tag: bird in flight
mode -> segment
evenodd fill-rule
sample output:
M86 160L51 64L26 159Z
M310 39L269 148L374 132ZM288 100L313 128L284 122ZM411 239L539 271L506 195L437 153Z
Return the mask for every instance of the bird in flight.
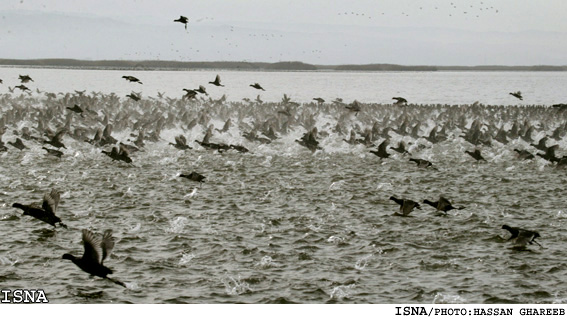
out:
M209 82L209 83L214 85L216 86L220 86L224 87L225 86L220 83L221 79L220 81L220 76L218 75L216 75L216 77L214 81Z
M187 30L187 28L188 18L184 16L179 16L181 17L173 21L175 22L179 22L185 25L185 30Z
M251 84L250 86L256 89L258 89L264 91L266 90L263 88L262 87L259 83L253 83L255 84Z
M523 99L522 95L520 91L516 91L518 92L514 92L508 93L511 95L519 99L519 100L523 100Z

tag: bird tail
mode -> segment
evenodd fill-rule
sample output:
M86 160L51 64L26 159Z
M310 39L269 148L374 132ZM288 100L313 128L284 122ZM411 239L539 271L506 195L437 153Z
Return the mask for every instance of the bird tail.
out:
M124 287L124 288L128 288L127 287L122 281L115 279L107 277L105 278L107 279L114 283Z

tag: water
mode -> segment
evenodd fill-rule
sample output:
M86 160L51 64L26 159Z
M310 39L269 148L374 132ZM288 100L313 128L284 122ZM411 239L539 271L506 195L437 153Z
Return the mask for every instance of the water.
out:
M146 142L145 150L132 154L133 165L113 162L96 147L65 135L62 160L46 156L39 142L23 141L31 148L20 152L13 148L0 154L0 232L4 235L0 251L0 279L3 288L43 288L50 302L66 303L560 303L567 301L564 248L567 207L564 200L567 172L540 158L518 161L513 148L535 150L523 139L481 148L487 162L477 162L463 153L473 146L459 137L462 127L449 130L449 140L436 144L391 132L391 146L402 140L410 144L411 155L432 161L437 169L418 169L407 156L395 153L384 161L368 152L369 148L343 142L349 138L332 131L337 121L347 128L370 128L375 120L398 125L403 114L413 122L421 119L420 135L427 135L433 126L464 115L467 128L474 118L511 127L513 120L548 126L534 131L535 141L565 122L565 114L549 109L533 107L511 119L502 116L515 108L422 106L420 110L386 105L364 105L358 117L341 107L304 105L294 109L296 115L311 114L320 132L323 150L312 153L295 142L306 131L299 120L275 141L265 145L243 139L242 132L260 119L269 119L282 106L271 104L249 106L244 103L217 104L181 101L177 89L213 80L215 72L126 72L140 77L145 85L129 84L118 77L125 72L2 68L4 86L16 84L12 74L30 74L35 81L29 86L52 92L103 91L100 97L61 96L51 101L42 94L0 96L2 115L21 119L5 122L8 129L1 140L14 141L13 129L35 128L34 111L45 108L56 111L49 124L53 129L65 122L65 107L78 102L100 112L97 119L73 117L72 128L84 125L90 130L102 126L102 109L111 114L116 139L128 143L135 116L133 110L166 118L158 142ZM492 94L482 91L507 77L514 89L492 88L508 102L507 91L521 89L534 105L561 102L561 91L540 95L567 79L565 73L383 73L243 73L219 71L227 88L207 88L216 99L224 92L235 102L246 96L247 83L260 82L269 89L264 100L277 102L285 92L298 102L311 100L311 96L339 97L379 103L398 93L388 93L383 100L361 79L378 77L383 83L395 83L401 78L413 80L395 86L409 86L417 101L457 104ZM106 265L114 270L113 277L127 283L128 290L99 278L92 278L61 256L65 253L82 254L81 231L83 227L100 232L111 227L118 242ZM22 214L10 204L36 202L53 186L62 192L58 214L70 229L56 229ZM406 218L392 215L399 207L387 199L393 195L420 201L445 196L465 209L442 216L426 205ZM251 153L205 151L192 140L201 139L209 123L220 129L228 116L234 121L229 132L215 134L211 141L245 145ZM542 248L531 246L529 251L511 250L507 232L500 228L504 223L540 231ZM424 81L431 76L446 84L456 77L474 88L440 97L440 83ZM146 97L140 103L109 97L111 91L120 96L139 86ZM186 110L192 119L206 113L211 119L188 130L180 115ZM194 150L180 151L169 145L177 134L184 134ZM203 186L176 176L194 170L208 177ZM318 80L327 78L329 83L359 83L360 89L323 85ZM176 100L156 99L157 83ZM567 138L559 140L558 156L566 154ZM130 111L131 119L115 117L123 111ZM15 117L11 110L28 109ZM229 82L243 85L238 90L230 87ZM272 84L283 84L272 94Z
M0 86L0 93L8 93L8 86L14 87L19 84L18 75L30 74L35 81L27 84L30 89L50 92L99 91L107 94L113 92L120 96L125 96L132 91L140 92L147 97L156 97L159 91L172 98L180 98L184 93L183 88L194 89L201 85L205 85L210 96L217 99L225 94L229 101L239 101L244 98L255 99L259 93L263 101L270 102L280 102L284 92L296 102L310 102L313 98L320 97L329 102L340 96L346 102L351 102L356 99L361 102L390 104L393 96L404 96L410 103L423 104L471 104L477 101L483 104L496 105L550 105L567 101L567 97L564 89L567 82L567 73L563 72L310 72L259 72L218 70L202 71L150 71L96 70L0 68L0 79L4 79L4 84ZM130 83L120 77L124 75L137 76L144 84ZM207 83L214 80L217 73L221 76L221 81L226 87L216 87ZM523 92L524 100L519 101L507 93L519 91ZM259 91L248 86L257 82L267 91Z

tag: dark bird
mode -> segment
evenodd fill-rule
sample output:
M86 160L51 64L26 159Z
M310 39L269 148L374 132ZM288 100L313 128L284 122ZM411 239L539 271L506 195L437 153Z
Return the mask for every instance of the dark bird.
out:
M514 92L508 93L511 95L519 99L519 100L523 100L523 99L522 95L520 91L516 91L518 92Z
M141 99L140 95L133 92L125 96L131 98L132 100L137 101L141 100Z
M215 80L208 83L215 85L215 86L219 86L223 87L225 86L220 83L221 81L220 77L217 73Z
M355 116L359 114L357 113L361 111L361 109L360 105L358 101L354 100L351 104L345 106L345 108L351 110L349 111L355 112ZM336 101L333 102L336 103Z
M19 75L19 79L21 82L22 83L26 83L30 81L34 82L34 80L28 75Z
M534 240L541 235L537 232L519 228L515 227L511 227L507 225L503 225L502 228L508 230L512 235L506 240L514 240L515 238L515 243L514 248L526 248L527 244L531 244L536 243L541 247L541 245Z
M65 145L62 142L62 138L66 131L67 130L63 128L56 132L54 136L49 140L45 140L42 142L52 145L53 147L60 148L64 148L66 149Z
M63 227L67 229L67 226L61 222L61 219L55 215L60 199L60 193L56 189L52 189L51 192L44 194L42 203L35 203L28 205L24 205L19 203L15 203L11 206L24 210L23 215L28 215L33 217L44 222L53 226L54 228L58 224Z
M207 94L206 89L204 86L200 85L199 88L194 90L196 92L204 94L208 96L208 92Z
M115 240L112 236L112 230L106 230L101 237L86 229L82 229L82 237L84 249L83 257L79 258L67 253L62 256L62 259L70 260L82 270L91 275L107 279L126 288L126 286L123 282L107 277L114 272L103 264L104 260L110 255L115 244Z
M75 113L81 114L82 116L83 110L79 105L75 104L72 108L70 107L66 107L66 109L70 110Z
M474 152L468 151L464 151L476 160L479 161L486 161L481 154L479 149L475 149Z
M108 156L114 160L112 161L122 161L128 163L132 163L132 159L130 158L127 150L122 146L120 146L120 151L115 145L110 152L102 150L104 151L101 152L105 154Z
M319 142L316 140L318 131L316 127L314 127L314 128L303 135L301 139L296 139L295 141L301 145L307 148L311 151L314 152L323 149L319 146Z
M27 86L23 85L19 85L14 87L17 88L21 90L22 91L31 91Z
M553 163L554 162L558 162L561 160L555 155L555 151L559 148L559 145L555 144L556 145L551 146L546 149L544 154L538 153L536 155L544 159Z
M251 84L250 86L256 89L258 89L264 91L266 90L263 88L262 87L259 83L253 83L255 84Z
M185 136L181 135L179 135L175 137L175 144L171 143L168 143L176 148L182 150L192 149L191 147L187 145L187 142Z
M205 182L206 177L196 172L192 172L189 174L180 174L180 177L187 178L187 179L201 183Z
M531 144L529 145L533 146L538 149L542 151L546 152L547 148L546 143L548 139L548 136L545 136L539 140L538 144Z
M391 154L387 153L387 149L389 141L386 139L378 146L378 150L376 151L371 150L370 152L381 158L389 158Z
M421 209L420 204L412 200L404 199L399 199L393 196L392 196L388 199L395 201L400 207L399 211L402 216L407 216L412 212L414 208Z
M415 162L419 168L426 168L434 165L429 161L424 159L416 158L410 158L409 161Z
M186 31L187 29L187 25L188 21L189 21L187 17L183 16L179 16L181 17L175 20L172 21L177 22L179 22L183 24L184 24L185 28Z
M232 149L239 151L237 152L246 153L250 151L245 147L240 145L232 145L232 143L229 147Z
M393 97L392 99L396 100L396 102L394 104L398 105L407 104L407 100L405 98L401 97Z
M445 198L441 196L440 196L439 200L434 202L430 201L426 199L423 202L435 208L439 211L447 212L454 209L456 210L460 210L466 208L464 207L455 207Z
M16 148L20 150L27 148L27 146L25 146L20 138L17 138L15 142L13 142L9 141L8 144L9 144Z
M63 156L63 152L60 151L55 149L45 148L47 147L42 147L42 149L46 150L50 156L51 155L60 158Z
M316 101L320 104L322 104L326 101L322 98L318 97L316 98L314 98L312 99Z
M139 79L133 76L123 76L121 77L127 80L127 81L141 83L139 84L143 84Z
M399 153L403 154L409 152L406 150L405 143L402 141L401 140L398 144L398 147L391 147L391 149Z
M197 91L190 89L182 89L187 92L186 93L184 96L184 98L188 99L192 99L196 97L197 93Z

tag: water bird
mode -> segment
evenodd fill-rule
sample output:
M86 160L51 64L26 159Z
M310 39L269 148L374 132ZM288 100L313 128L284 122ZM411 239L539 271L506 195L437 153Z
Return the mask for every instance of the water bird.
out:
M416 158L410 158L409 161L415 162L419 168L426 168L434 165L429 161L424 159Z
M44 140L43 143L46 143L52 145L53 147L60 148L64 148L66 149L65 145L62 142L62 138L66 131L66 129L64 128L56 132L54 136L49 140Z
M319 146L319 142L316 140L318 131L316 127L313 128L313 129L304 134L300 140L296 139L295 141L301 145L309 149L310 151L315 152L316 150L320 150L323 149Z
M389 141L386 139L378 146L378 150L376 151L371 150L370 152L381 158L389 158L391 154L387 153L387 149Z
M134 92L132 92L129 94L125 96L128 97L135 101L137 101L141 100L141 99L140 95Z
M253 83L255 84L251 84L250 86L256 89L264 91L266 90L258 83Z
M66 109L70 110L75 113L81 114L82 116L83 110L78 104L75 104L72 108L70 107L66 107Z
M475 149L473 152L469 151L464 151L476 160L479 161L486 161L482 155L479 149Z
M515 240L515 248L526 248L527 244L531 244L535 243L542 247L541 245L534 240L541 235L537 232L515 227L511 227L507 225L503 225L502 228L507 230L511 233L511 237L506 240Z
M545 136L539 140L538 144L530 144L530 145L535 147L535 148L540 150L544 152L546 152L547 148L546 143L549 137Z
M188 21L189 21L187 17L183 16L179 16L181 17L175 20L172 21L177 22L184 24L185 28L186 31L187 29L187 25Z
M204 94L208 96L208 92L207 94L206 89L204 86L200 85L199 88L194 90L196 92Z
M361 110L361 108L359 102L356 100L355 100L350 104L346 105L345 108L351 110L349 111L355 112L355 115L356 117ZM332 102L335 103L336 103L336 101ZM341 102L342 104L342 101Z
M536 155L544 159L553 163L554 162L558 162L561 160L555 155L555 151L559 148L559 145L555 144L556 145L551 146L546 149L544 154L538 153Z
M407 216L412 212L414 208L421 209L420 204L412 200L406 199L399 199L393 196L391 196L388 200L392 200L397 203L400 207L399 211L402 216Z
M398 105L407 104L407 100L405 98L401 97L393 97L392 99L393 99L397 101L393 104Z
M62 222L60 218L55 215L60 199L60 195L59 191L54 188L48 193L47 191L44 195L41 203L33 203L29 205L24 205L19 203L15 203L11 206L17 208L24 210L23 215L27 215L31 216L52 226L56 228L57 224L62 227L67 228L67 226Z
M460 210L466 208L462 206L460 207L454 207L450 202L450 201L442 196L440 196L438 201L430 201L426 199L423 202L435 208L439 211L447 212L454 209L456 210Z
M143 84L137 77L131 76L122 76L122 78L123 78L130 82L136 82L142 84Z
M190 89L185 89L185 88L182 90L186 91L186 95L185 93L184 98L188 99L192 99L196 97L197 93L197 91Z
M115 240L112 236L112 230L106 230L101 237L86 229L82 229L82 236L84 251L83 255L79 258L67 253L62 256L62 259L70 260L82 270L87 273L109 280L124 287L127 287L123 282L108 277L108 275L113 273L113 271L107 267L103 265L104 261L111 253L115 244Z
M175 137L175 144L171 143L168 143L176 148L182 150L192 149L191 147L187 145L187 142L185 136L181 135L179 135Z
M15 142L13 142L9 141L8 144L9 144L16 148L20 150L27 148L27 146L25 146L20 138L17 138Z
M312 99L318 102L318 104L322 104L326 101L322 98L318 97L316 98L314 98Z
M249 151L248 149L243 146L239 145L231 145L233 144L229 145L230 148L236 150L241 153L248 153Z
M232 123L231 119L229 118L224 124L222 129L214 129L217 131L221 133L227 132L229 130Z
M122 161L128 163L132 163L132 160L129 156L129 154L127 150L122 146L121 145L119 150L115 145L110 152L103 150L102 149L102 153L106 154L108 156L114 160L112 161Z
M15 86L14 88L20 89L22 91L31 91L28 87L22 84L22 85Z
M180 178L181 177L197 182L201 183L205 182L206 177L194 171L189 174L180 174Z
M43 147L41 148L45 150L49 153L47 154L60 158L63 156L63 152L59 151L59 150Z
M399 153L403 154L409 152L406 150L405 143L403 141L399 141L398 146L396 147L391 147L391 149Z
M21 82L22 83L26 83L30 81L34 82L34 80L28 75L19 75L19 79Z
M215 86L219 86L223 87L225 86L220 83L221 81L220 77L217 73L215 80L208 83L215 85Z
M510 92L509 94L519 99L519 100L523 100L523 99L522 95L520 91L516 91L518 92Z

